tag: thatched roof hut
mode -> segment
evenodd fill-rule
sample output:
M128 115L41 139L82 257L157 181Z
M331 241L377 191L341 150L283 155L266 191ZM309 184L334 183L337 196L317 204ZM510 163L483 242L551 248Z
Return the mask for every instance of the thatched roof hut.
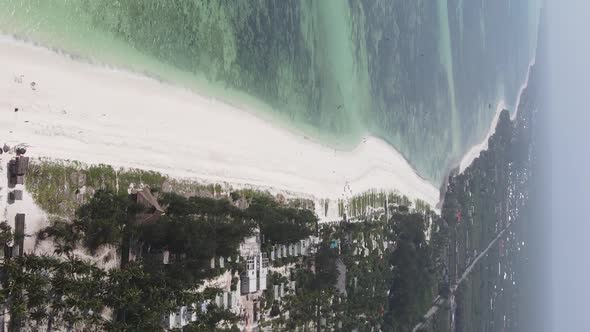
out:
M154 222L161 216L165 214L165 212L147 186L139 189L132 188L130 191L130 199L139 205L141 209L136 218L136 222L140 224Z

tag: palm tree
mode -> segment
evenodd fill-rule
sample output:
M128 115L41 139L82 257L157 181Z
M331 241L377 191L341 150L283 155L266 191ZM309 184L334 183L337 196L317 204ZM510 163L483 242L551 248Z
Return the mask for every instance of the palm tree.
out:
M39 327L43 325L46 321L48 316L47 311L47 305L49 298L50 286L47 277L49 271L55 262L52 258L45 256L38 257L32 256L25 256L27 260L25 268L31 275L29 284L25 286L25 292L27 299L27 309L29 316L27 320L30 324L34 324Z
M14 258L5 262L4 267L5 271L9 277L4 283L2 291L3 304L11 316L11 329L18 331L22 327L24 323L39 325L43 324L46 318L46 314L45 310L47 301L48 284L45 273L53 261L49 257L25 256Z
M7 274L10 278L6 282L2 290L3 294L4 305L10 316L10 331L20 331L23 320L26 314L26 306L24 296L24 289L29 280L30 274L25 272L25 271L22 267L22 259L19 257L6 261L4 267Z
M61 263L66 271L67 287L63 297L67 310L63 320L67 323L68 330L74 328L74 326L81 325L87 330L94 326L92 322L101 322L100 314L105 306L102 300L104 291L104 281L106 273L94 265L76 258L70 257L69 259Z
M54 270L50 280L51 288L51 294L50 299L48 305L49 310L47 326L47 332L51 332L55 325L59 325L59 319L65 310L65 305L63 301L63 295L65 291L66 287L67 280L65 271L63 264L59 264Z

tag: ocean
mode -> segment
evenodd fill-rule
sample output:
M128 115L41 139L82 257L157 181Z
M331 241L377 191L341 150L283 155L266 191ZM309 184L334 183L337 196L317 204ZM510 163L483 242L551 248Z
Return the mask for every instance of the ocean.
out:
M428 0L404 1L376 0L323 1L311 0L257 1L135 0L0 0L0 31L100 65L141 73L253 111L281 125L339 148L348 148L360 142L362 136L369 134L382 138L397 148L423 176L436 183L470 146L484 135L500 100L514 101L533 53L540 0L519 1L501 0L496 1Z

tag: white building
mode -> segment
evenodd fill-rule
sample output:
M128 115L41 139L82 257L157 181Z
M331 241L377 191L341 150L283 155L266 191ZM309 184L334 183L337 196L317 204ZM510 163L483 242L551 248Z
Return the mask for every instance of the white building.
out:
M269 261L267 257L266 258L266 253L261 253L259 257L260 264L259 273L259 289L263 291L267 289L267 278L269 265Z
M183 327L189 324L191 320L193 320L193 315L189 315L188 306L181 306L178 311L170 313L166 318L164 324L167 329L178 329ZM196 316L194 318L196 321Z
M247 257L246 271L241 275L241 291L242 295L255 293L259 291L263 291L267 289L267 279L269 262L266 253L260 253Z

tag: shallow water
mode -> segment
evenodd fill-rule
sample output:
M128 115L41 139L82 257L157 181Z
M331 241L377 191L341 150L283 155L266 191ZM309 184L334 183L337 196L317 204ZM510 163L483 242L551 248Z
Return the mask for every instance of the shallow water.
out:
M255 111L271 120L341 148L361 143L361 135L371 134L381 137L401 151L423 176L438 183L447 167L484 133L495 109L487 106L501 99L513 100L526 71L535 42L531 29L536 25L538 0L515 4L507 0L481 4L463 0L411 1L369 0L349 1L316 1L312 0L256 1L80 0L0 0L0 30L95 62L143 73Z

